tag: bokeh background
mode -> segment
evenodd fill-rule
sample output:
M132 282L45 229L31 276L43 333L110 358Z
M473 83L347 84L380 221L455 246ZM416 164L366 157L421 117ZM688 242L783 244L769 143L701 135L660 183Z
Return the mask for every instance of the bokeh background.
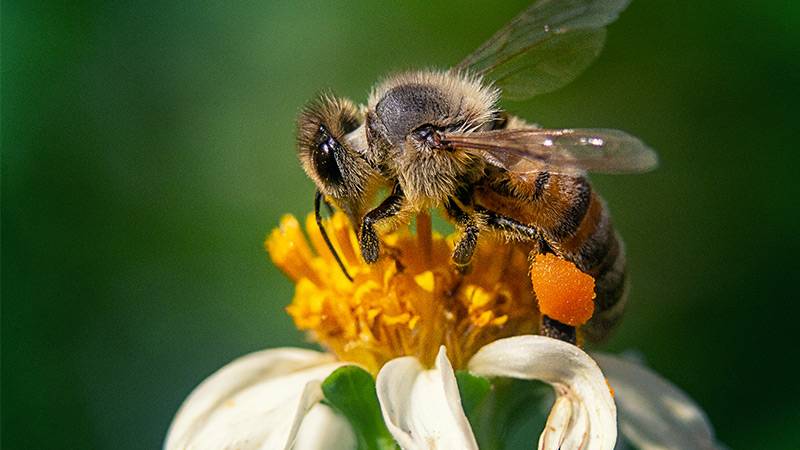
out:
M397 69L452 66L525 6L526 0L502 2L238 2L2 2L2 443L4 448L158 448L180 402L199 381L234 357L266 347L306 344L283 311L293 288L269 262L262 247L263 238L285 212L304 214L312 208L312 185L296 163L293 144L294 119L302 104L324 87L363 103L374 80ZM630 131L658 149L663 163L657 172L641 176L595 177L628 244L633 289L627 320L606 347L612 351L637 350L658 371L681 386L707 410L721 440L733 448L800 448L800 391L797 387L797 232L797 105L800 82L800 2L639 0L610 29L606 49L595 65L569 87L529 102L505 104L509 110L547 126L613 127Z

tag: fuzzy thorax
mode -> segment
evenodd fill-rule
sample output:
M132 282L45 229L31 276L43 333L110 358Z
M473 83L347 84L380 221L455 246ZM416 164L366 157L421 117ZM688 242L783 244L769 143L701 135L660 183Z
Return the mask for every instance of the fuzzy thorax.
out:
M484 85L481 79L451 72L419 71L399 74L379 83L370 96L366 114L366 136L369 143L368 159L389 178L397 180L409 202L417 211L440 205L461 186L472 182L481 176L483 169L483 159L461 150L439 145L438 137L443 133L463 133L490 128L497 115L498 91Z

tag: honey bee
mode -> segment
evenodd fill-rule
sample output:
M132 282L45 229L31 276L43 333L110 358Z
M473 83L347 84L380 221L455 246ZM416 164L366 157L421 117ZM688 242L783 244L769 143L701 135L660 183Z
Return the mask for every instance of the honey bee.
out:
M592 188L585 173L632 173L650 170L657 164L656 154L638 139L621 131L606 129L543 129L508 114L498 107L500 97L519 100L555 90L573 80L598 56L605 38L605 29L627 5L630 0L539 0L522 12L457 66L445 71L417 71L390 76L373 88L366 106L358 107L351 102L326 93L308 105L298 119L298 155L304 169L316 184L315 211L321 228L320 201L328 198L348 215L357 230L363 259L370 264L381 256L379 231L409 220L413 214L441 207L461 233L451 257L458 268L468 266L480 235L486 230L531 245L532 253L551 252L573 263L596 280L596 313L582 329L589 340L603 339L621 317L626 283L624 247L611 222L604 202ZM544 316L541 333L575 343L575 329ZM372 208L374 195L383 187L390 193L377 207ZM333 251L344 273L348 276L345 266Z

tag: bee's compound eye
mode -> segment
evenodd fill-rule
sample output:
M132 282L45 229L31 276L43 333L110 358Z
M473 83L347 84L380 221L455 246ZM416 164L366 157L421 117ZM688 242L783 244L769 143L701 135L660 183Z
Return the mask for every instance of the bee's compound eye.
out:
M317 144L312 153L313 164L319 177L326 183L339 184L343 181L341 172L337 163L336 154L340 154L343 150L338 142L328 131L324 126L320 126Z
M442 141L440 131L437 127L429 124L425 124L412 131L412 134L419 142L423 142L430 147L435 148L441 147Z
M416 138L423 141L428 139L433 135L434 129L432 125L426 124L415 129L412 133Z

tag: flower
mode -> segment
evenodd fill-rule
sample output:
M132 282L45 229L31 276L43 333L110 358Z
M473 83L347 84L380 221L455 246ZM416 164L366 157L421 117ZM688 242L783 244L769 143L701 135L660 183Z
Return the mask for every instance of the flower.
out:
M307 220L305 237L297 220L287 215L265 243L274 261L296 284L295 296L287 310L299 329L307 331L327 352L284 348L261 351L233 361L198 386L181 407L172 424L165 443L165 449L240 448L394 448L396 444L405 449L478 449L478 439L467 409L473 410L467 386L474 377L473 391L487 393L493 381L507 378L544 381L552 386L556 397L539 440L539 448L613 449L617 438L617 405L620 409L620 431L639 448L714 448L713 434L701 411L684 394L647 370L609 355L597 355L600 365L579 347L536 334L539 315L530 285L526 250L521 245L484 240L478 245L471 272L463 275L449 263L454 240L431 232L429 217L418 218L416 235L404 228L384 236L385 257L372 266L361 262L356 238L343 214L336 214L326 222L336 251L341 255L353 281L347 279L336 264L311 216ZM675 437L687 433L682 441Z
M312 215L305 220L310 247L298 221L293 216L285 216L265 243L274 263L296 282L296 293L287 310L298 328L311 333L312 338L344 360L359 364L374 374L388 361L401 356L415 356L425 366L432 367L440 345L446 345L449 359L455 368L464 368L470 357L482 346L497 339L536 331L539 317L529 280L527 254L521 247L482 240L477 248L471 273L463 275L451 263L453 236L448 239L431 232L429 218L418 219L416 236L406 227L383 237L386 256L373 265L362 263L357 239L344 215L340 213L333 216L326 227L353 280L349 281L338 267L324 241Z

